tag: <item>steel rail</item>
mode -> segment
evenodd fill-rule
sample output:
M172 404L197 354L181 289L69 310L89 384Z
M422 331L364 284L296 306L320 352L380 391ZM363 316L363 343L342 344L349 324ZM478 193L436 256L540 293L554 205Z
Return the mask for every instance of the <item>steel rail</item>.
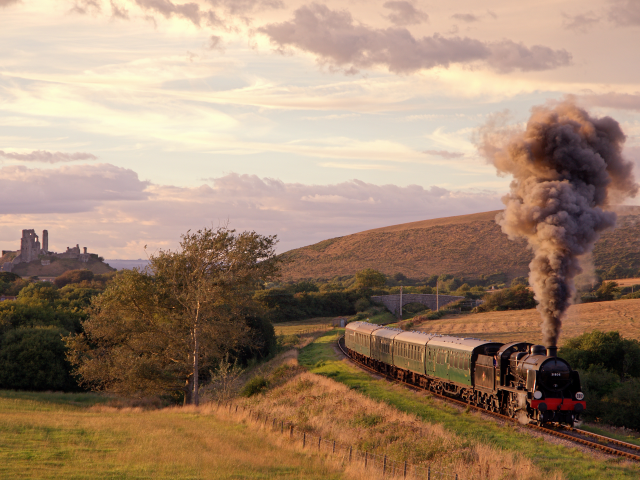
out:
M344 336L341 336L338 340L338 346L342 352L348 359L359 367L368 371L384 377L388 380L398 383L417 391L425 391L430 395L441 399L445 401L476 410L480 412L503 420L512 422L524 427L540 431L567 440L578 443L596 449L603 451L609 454L620 456L635 460L640 462L640 456L632 453L578 437L577 435L582 435L596 439L609 444L635 451L640 452L640 446L621 441L608 437L571 427L561 426L555 427L570 431L574 434L573 435L561 432L553 428L544 426L540 426L533 424L521 424L518 420L502 414L485 410L484 408L456 399L430 391L426 389L398 379L387 374L376 370L362 363L351 357L343 344Z

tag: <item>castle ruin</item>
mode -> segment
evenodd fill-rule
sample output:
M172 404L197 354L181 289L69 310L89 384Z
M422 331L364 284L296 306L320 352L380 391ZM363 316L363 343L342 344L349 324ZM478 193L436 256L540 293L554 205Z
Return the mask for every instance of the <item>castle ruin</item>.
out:
M0 271L11 272L14 266L21 263L29 263L35 261L41 261L42 265L49 265L52 259L58 258L75 259L80 262L87 263L91 255L87 251L87 247L84 247L82 254L78 244L74 247L67 247L66 251L62 253L57 253L49 251L48 246L48 230L43 230L42 237L42 244L34 229L23 229L19 251L6 250L2 250L2 256L3 262L0 266ZM9 254L7 259L4 258Z

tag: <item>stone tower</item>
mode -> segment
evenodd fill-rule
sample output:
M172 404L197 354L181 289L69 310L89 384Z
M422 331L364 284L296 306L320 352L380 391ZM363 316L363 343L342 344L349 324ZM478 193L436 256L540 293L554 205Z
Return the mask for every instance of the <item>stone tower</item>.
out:
M45 253L49 251L48 246L48 230L43 230L42 239L42 249L43 253Z
M22 230L21 247L20 256L20 260L27 263L37 259L41 252L40 243L37 235L33 229L28 229Z

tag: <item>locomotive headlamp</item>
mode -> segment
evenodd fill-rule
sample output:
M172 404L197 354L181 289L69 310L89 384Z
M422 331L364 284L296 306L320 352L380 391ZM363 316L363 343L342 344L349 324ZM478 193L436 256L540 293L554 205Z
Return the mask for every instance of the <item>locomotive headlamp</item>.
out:
M577 392L575 395L576 400L578 400L580 401L584 399L584 394L581 392Z
M542 398L542 392L538 390L536 390L533 395L534 399L538 400Z

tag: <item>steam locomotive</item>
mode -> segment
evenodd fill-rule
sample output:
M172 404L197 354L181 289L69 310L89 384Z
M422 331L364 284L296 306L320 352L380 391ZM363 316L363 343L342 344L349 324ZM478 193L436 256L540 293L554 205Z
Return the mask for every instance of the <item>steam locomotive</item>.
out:
M525 342L499 343L470 338L462 338L390 328L359 321L347 324L345 332L345 345L352 358L378 371L403 381L437 393L460 399L470 404L528 422L542 424L548 422L554 422L572 425L586 408L578 372L574 371L565 360L557 357L557 347L546 347Z

